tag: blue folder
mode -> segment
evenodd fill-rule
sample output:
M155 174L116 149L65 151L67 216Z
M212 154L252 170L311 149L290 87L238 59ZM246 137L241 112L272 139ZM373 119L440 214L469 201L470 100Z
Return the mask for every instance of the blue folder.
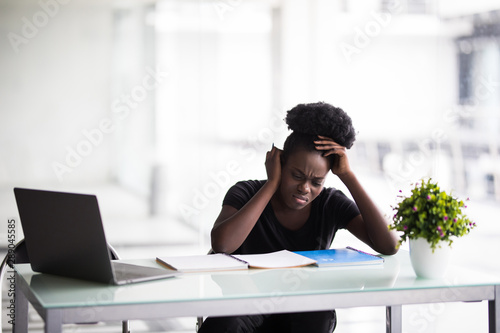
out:
M319 267L336 266L370 265L382 264L384 262L384 258L374 255L349 247L341 249L329 249L325 250L303 251L297 251L296 253L307 257L316 260Z

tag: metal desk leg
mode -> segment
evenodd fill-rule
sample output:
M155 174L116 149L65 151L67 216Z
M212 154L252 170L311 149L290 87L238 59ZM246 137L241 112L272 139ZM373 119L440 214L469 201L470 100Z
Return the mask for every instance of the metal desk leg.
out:
M389 333L401 333L402 331L402 306L400 305L394 305L392 306L387 306L386 309L386 332Z
M22 291L16 288L15 295L15 315L13 328L13 332L18 333L22 332L23 333L28 332L28 302L26 297Z
M44 332L47 333L61 333L62 331L62 315L61 310L56 309L54 310L47 310L45 318L44 317L45 325Z
M495 286L495 298L494 300L490 300L488 305L489 319L489 333L500 333L500 286Z

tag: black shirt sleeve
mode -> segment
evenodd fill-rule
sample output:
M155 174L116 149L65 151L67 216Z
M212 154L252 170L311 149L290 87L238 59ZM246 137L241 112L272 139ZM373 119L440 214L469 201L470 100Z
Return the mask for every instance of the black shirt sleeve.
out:
M266 181L252 180L247 181L242 181L238 182L229 189L225 196L223 201L223 205L228 205L233 207L239 210L254 196L263 185Z

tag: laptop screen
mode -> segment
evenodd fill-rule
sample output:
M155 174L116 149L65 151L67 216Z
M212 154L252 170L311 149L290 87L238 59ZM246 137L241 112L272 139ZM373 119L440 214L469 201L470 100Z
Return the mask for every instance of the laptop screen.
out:
M27 251L33 271L108 283L112 283L113 278L109 250L106 241L96 195L91 195L16 188L14 190L26 243Z

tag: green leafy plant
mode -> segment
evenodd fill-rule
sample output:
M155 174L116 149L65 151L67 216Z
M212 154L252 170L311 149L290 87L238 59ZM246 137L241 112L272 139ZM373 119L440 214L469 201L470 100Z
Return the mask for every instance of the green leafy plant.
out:
M422 180L411 190L411 194L408 198L401 195L397 196L402 199L397 206L393 207L395 213L393 217L393 223L389 225L389 229L403 232L399 242L399 246L408 239L422 238L426 239L434 251L440 241L448 242L450 247L454 237L460 237L469 233L476 225L463 213L462 209L466 207L463 201L456 198L441 190L437 183L432 182L430 178L427 181Z

